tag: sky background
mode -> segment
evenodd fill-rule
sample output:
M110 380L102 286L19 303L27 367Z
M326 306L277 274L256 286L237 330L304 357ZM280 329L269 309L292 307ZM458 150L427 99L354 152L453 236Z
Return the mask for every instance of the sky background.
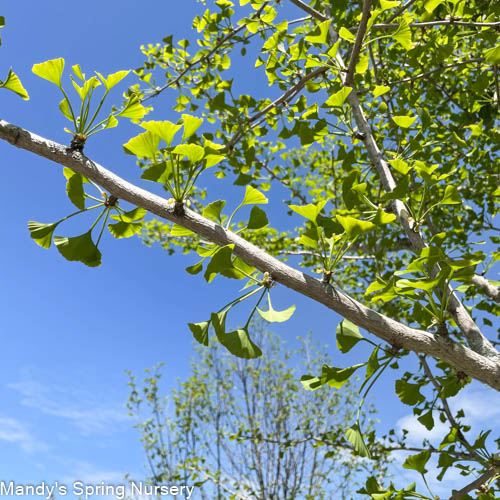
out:
M3 235L0 250L0 333L2 337L0 391L0 480L26 484L80 481L122 483L126 472L137 478L144 477L145 460L134 423L127 415L128 380L125 370L130 370L140 377L144 369L165 361L164 394L189 372L189 359L193 352L192 337L186 323L202 321L234 295L240 284L218 278L208 286L201 276L191 277L183 269L197 261L191 256L168 256L159 245L148 248L137 237L118 241L106 234L99 246L103 254L103 266L93 269L63 259L55 249L43 250L30 239L26 221L54 222L73 210L65 194L65 180L60 166L1 142L0 157L3 179L0 188L3 211ZM195 36L191 19L205 8L193 0L180 2L113 0L72 3L61 0L26 2L3 1L0 14L6 17L6 27L1 31L0 78L4 78L11 65L32 97L27 103L8 91L0 92L0 118L62 143L70 142L63 128L67 123L56 107L61 98L55 86L31 73L32 64L59 57L66 58L66 79L71 65L78 63L88 75L94 70L106 74L143 65L139 45L158 42L170 33L177 39ZM364 355L363 347L346 358L335 349L334 331L339 319L332 311L278 286L272 300L277 309L297 304L297 311L289 322L273 329L293 345L296 337L312 330L316 339L331 346L329 352L337 366L347 366ZM160 194L162 189L141 179L133 157L124 154L121 145L141 130L123 119L119 127L94 136L86 148L86 155L123 177ZM375 397L383 430L395 423L413 429L415 440L424 431L386 384L394 382L392 372L376 386ZM455 405L463 402L472 409L471 424L500 427L500 408L485 402L491 393L474 383ZM164 93L154 101L155 117L177 121L172 94ZM243 187L227 191L227 186L206 178L210 185L209 201L224 197L234 201L243 196ZM250 90L272 94L261 74L248 67L243 77ZM111 94L108 105L121 103L121 91L134 82L131 75ZM403 482L412 475L405 470L400 477ZM64 226L65 232L76 226Z

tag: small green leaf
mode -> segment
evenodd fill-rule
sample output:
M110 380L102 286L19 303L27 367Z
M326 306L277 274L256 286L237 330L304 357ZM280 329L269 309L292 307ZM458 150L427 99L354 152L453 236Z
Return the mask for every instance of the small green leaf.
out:
M460 195L456 187L452 185L447 185L442 199L441 198L440 204L450 205L453 204L461 204L462 202Z
M343 88L334 94L329 97L325 103L326 106L335 107L341 107L344 103L347 98L352 91L352 87L343 87Z
M295 310L295 305L293 305L287 309L280 311L274 310L271 303L270 295L268 292L268 310L264 311L258 308L256 309L262 318L269 322L284 322L288 320L293 314Z
M54 238L54 243L57 247L58 251L69 261L79 261L90 267L98 267L101 263L101 253L95 245L91 237L91 231L90 231L79 236L69 238L56 236Z
M77 64L72 66L72 69L74 73L80 80L85 81L85 74L83 73L79 64Z
M355 424L346 430L345 434L347 439L353 446L356 454L362 457L371 458L371 455L369 451L364 442L364 440L358 424Z
M184 128L183 133L183 141L192 136L201 125L203 123L203 119L192 116L187 114L183 114L182 116Z
M73 122L73 117L71 113L68 100L65 97L59 104L59 108L62 113L69 121Z
M130 237L140 232L142 228L143 224L142 222L123 222L121 221L114 224L108 224L108 228L111 234L117 239Z
M96 72L99 77L105 86L107 91L108 91L117 84L130 73L130 70L122 70L111 74L106 78L102 75L101 74Z
M415 405L420 402L424 401L424 396L420 392L420 385L410 383L402 379L396 380L395 389L396 393L400 399L403 403L411 406Z
M215 277L218 274L231 278L240 279L244 277L244 275L235 270L231 259L234 246L233 243L219 248L213 255L206 269L204 276L207 282L211 282Z
M485 50L484 55L485 59L489 62L493 64L500 64L500 45L495 46L495 47Z
M392 34L392 38L397 41L401 45L402 45L404 49L408 51L412 48L412 43L411 32L410 27L406 19L402 18L398 28L394 34Z
M390 90L390 87L388 86L382 86L376 85L373 94L375 98L376 98L386 93Z
M165 120L166 121L151 121L143 122L139 125L147 130L163 139L169 147L175 135L182 126L173 123Z
M338 34L340 38L341 38L349 42L354 43L356 36L344 27L341 27Z
M379 346L377 346L372 352L368 360L366 367L366 372L365 381L371 378L373 374L377 371L380 365L378 360L378 356Z
M118 121L114 115L109 115L108 119L104 123L102 126L102 129L107 129L116 127L118 125Z
M208 334L210 322L201 322L199 323L188 323L188 326L193 334L194 338L201 344L208 346L209 342L209 336Z
M315 27L313 31L305 37L305 40L312 43L316 43L327 44L328 38L328 30L332 20L326 20Z
M147 212L146 210L140 207L136 207L135 209L129 211L122 214L116 215L111 215L111 219L124 222L134 222L143 219Z
M205 153L204 148L198 145L194 144L182 144L175 147L172 151L173 153L177 154L182 158L186 156L189 160L193 164L198 162L202 160Z
M342 226L346 232L349 238L353 238L361 234L375 229L376 225L371 222L367 221L360 220L350 216L344 216L336 215L336 218Z
M29 228L31 238L33 238L37 244L43 248L49 248L51 244L52 238L53 233L59 222L46 224L33 221L28 221L28 230Z
M149 111L149 109L145 107L141 104L136 96L132 96L121 111L116 114L116 116L126 117L131 119L133 121L138 121L142 119Z
M268 225L269 223L267 216L264 210L263 210L257 206L253 206L251 210L249 220L247 224L247 229L259 229Z
M160 136L150 131L146 131L132 138L125 144L123 146L125 153L134 155L140 158L154 159L161 139Z
M224 155L222 155L208 154L205 158L205 168L210 168L218 164L226 158Z
M268 200L266 196L257 189L252 187L252 186L247 184L244 198L241 205L254 204L267 204Z
M417 454L407 457L403 464L404 468L418 471L419 473L423 475L428 472L425 468L425 466L431 457L431 453L428 449Z
M322 201L316 204L309 204L302 206L292 205L287 206L293 211L313 222L315 222L318 215L326 204L326 201Z
M393 116L392 118L393 120L399 127L404 128L408 128L415 122L416 118L417 117L405 116Z
M221 212L226 202L225 200L217 200L212 202L203 208L202 215L208 218L217 222L221 222Z
M74 172L68 179L66 184L66 188L67 196L75 206L81 210L85 209L85 195L83 187L83 176L78 173Z
M338 324L336 331L337 346L341 352L346 353L351 350L351 348L359 342L365 338L360 334L358 326L352 323L346 319L344 319Z
M396 215L392 213L387 213L384 209L380 208L378 208L375 218L372 220L374 224L379 225L383 225L388 224L396 220Z
M56 59L50 60L38 64L34 64L32 68L32 72L38 76L52 82L61 88L61 81L62 75L64 68L65 62L63 58Z
M428 429L426 430L432 430L434 427L434 421L432 413L432 410L431 410L417 418L418 421Z
M443 0L427 0L424 5L424 9L425 9L427 13L431 14L435 9L438 6L443 3Z
M185 269L189 274L194 275L198 274L202 271L203 267L203 261L201 261L191 266L186 267Z
M29 100L29 96L26 90L23 86L18 76L10 68L6 80L2 82L0 79L0 88L5 88L15 93L25 100Z
M404 175L406 175L411 168L406 162L401 159L397 158L389 161L390 165L397 171L403 174Z

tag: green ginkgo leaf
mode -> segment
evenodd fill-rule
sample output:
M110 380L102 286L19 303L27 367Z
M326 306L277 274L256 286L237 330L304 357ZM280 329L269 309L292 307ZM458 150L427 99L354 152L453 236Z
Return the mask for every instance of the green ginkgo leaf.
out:
M353 446L356 454L362 457L371 458L371 455L369 451L364 442L364 440L358 424L355 424L346 430L345 434L347 439Z
M101 253L94 243L91 237L91 231L75 237L66 237L54 236L54 243L57 247L58 251L69 261L79 261L90 267L98 267L101 263Z
M392 118L393 120L399 127L404 128L408 128L415 122L416 118L417 117L405 116L393 116Z
M49 60L38 64L34 64L32 68L32 72L38 76L47 80L55 84L61 89L61 81L63 70L64 70L65 62L63 58L59 58L57 59Z
M106 79L104 76L97 72L96 73L99 77L105 86L107 91L108 91L113 87L116 85L130 73L130 70L122 70L109 75Z
M262 318L269 322L284 322L288 320L293 314L295 310L296 306L294 305L284 310L280 311L274 310L271 303L270 295L268 292L268 310L264 311L258 308L256 309Z
M425 468L425 466L429 460L431 456L431 452L429 450L425 450L417 454L407 457L402 466L404 468L418 471L419 473L423 475L428 472Z
M133 121L139 121L149 112L149 108L144 107L139 101L137 97L133 95L126 104L124 108L118 113L117 112L116 116L126 117L129 118Z
M392 34L392 38L405 48L408 52L412 47L411 29L406 19L402 18L398 27L398 28L394 34Z
M215 221L219 223L221 212L226 202L225 200L217 200L212 202L203 208L202 214L203 216Z
M383 86L377 85L374 89L373 94L375 98L380 96L386 93L391 89L389 88L391 87L382 85Z
M76 64L72 66L72 69L74 73L80 80L85 81L85 74L83 73L79 64Z
M183 133L183 141L192 136L201 125L203 123L203 119L186 114L183 114L182 116L184 128Z
M500 64L500 45L485 50L484 55L485 59L489 62L493 64Z
M175 135L182 126L173 123L165 120L166 121L152 121L142 122L140 126L162 138L169 147Z
M123 222L122 221L112 224L108 224L108 228L111 234L117 239L130 237L140 232L143 226L143 222Z
M156 155L159 144L161 140L160 136L150 131L146 131L131 139L125 144L123 146L125 153L134 155L140 158L154 159Z
M312 32L305 37L305 40L312 43L316 43L327 44L328 38L328 33L329 27L331 23L331 20L327 20L318 24Z
M209 342L209 334L208 336L210 322L206 322L194 323L188 323L188 326L193 334L194 338L201 344L208 346Z
M293 205L289 205L288 207L295 212L313 222L315 222L318 215L326 204L326 201L322 201L315 204L308 204L303 206Z
M29 100L29 96L26 90L23 86L18 76L10 68L6 80L2 82L0 79L0 88L4 88L9 90L15 93L25 100Z
M351 350L351 348L364 338L360 333L358 326L352 323L346 319L343 319L339 324L336 330L336 334L337 346L342 353L346 353Z
M338 33L339 37L349 42L354 43L356 36L344 27L341 27Z
M440 204L444 204L449 205L454 204L458 204L462 203L462 200L456 186L451 185L447 185L442 199L441 198Z
M353 238L365 232L371 231L376 228L376 225L369 221L360 220L350 216L344 216L336 215L336 218L342 226L346 232L349 238Z
M82 175L78 173L74 172L67 178L66 189L67 195L70 200L75 206L81 210L85 209L85 195L83 187L83 183L84 179ZM68 169L70 172L72 170Z
M268 204L268 198L262 193L258 189L254 188L250 185L247 184L244 198L241 205L254 204Z
M326 106L335 107L341 107L344 103L347 98L352 91L352 87L343 87L343 88L334 94L329 97L325 103Z
M253 206L251 210L249 220L247 224L247 229L259 229L269 224L269 221L267 217L266 212L257 206Z
M59 104L59 108L61 112L69 121L73 122L73 116L71 112L68 100L65 97Z
M180 144L173 149L172 152L179 155L182 158L187 157L192 164L196 163L202 160L204 156L205 152L204 148L198 145L194 144Z
M146 210L140 207L136 207L136 208L130 211L117 215L111 215L111 219L124 222L135 222L143 219L147 212Z
M52 240L53 233L59 222L53 223L41 223L34 221L28 221L28 230L29 228L31 238L33 238L36 243L43 248L49 248L51 244Z

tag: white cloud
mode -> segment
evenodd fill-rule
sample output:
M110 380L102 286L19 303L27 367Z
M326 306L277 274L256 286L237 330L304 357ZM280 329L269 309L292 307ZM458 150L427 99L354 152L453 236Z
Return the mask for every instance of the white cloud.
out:
M119 406L105 405L95 401L88 397L80 397L76 406L74 402L75 396L67 390L55 387L48 388L36 381L30 380L8 384L8 387L20 393L22 397L21 404L31 408L35 408L45 414L54 416L69 420L85 435L96 433L111 433L116 430L118 425L127 423L129 419L125 410Z
M5 416L0 416L0 440L18 444L26 452L31 453L48 450L48 446L37 439L33 435L21 421Z

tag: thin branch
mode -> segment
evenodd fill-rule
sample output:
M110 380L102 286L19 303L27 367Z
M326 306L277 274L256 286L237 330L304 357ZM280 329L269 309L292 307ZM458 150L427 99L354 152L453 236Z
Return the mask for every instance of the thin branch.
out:
M371 15L372 0L364 0L363 6L362 15L354 44L351 54L344 82L346 86L353 86L353 76L362 46L363 40L367 30L368 21Z
M418 0L409 0L409 1L398 9L391 15L387 21L389 23L391 22L398 17L409 8L412 4L416 2Z
M500 28L500 22L485 22L487 23L476 22L460 21L452 19L447 19L443 20L439 20L427 22L419 22L409 23L409 26L415 28L425 29L430 27L446 25L451 25L467 27L490 28ZM397 28L399 27L399 23L395 23L385 22L387 23L373 24L370 29L381 29L381 30Z
M328 18L324 16L319 12L305 3L300 0L290 0L291 2L292 3L315 18L323 22L327 20L328 20Z
M230 149L239 141L244 134L248 126L260 118L279 105L288 102L299 93L308 81L327 71L327 67L320 67L303 77L278 98L263 109L247 119L242 123L232 139L228 143L227 148Z
M475 274L472 278L471 281L476 287L482 291L489 297L496 302L500 302L500 288L490 284L488 279L480 275Z
M321 258L321 254L310 251L304 251L300 250L296 251L290 250L283 250L278 252L279 255L290 255L305 256L309 256ZM344 255L341 259L348 260L359 260L374 259L377 258L373 255L360 256L356 255Z
M306 198L286 180L279 176L275 174L273 170L269 168L267 162L261 162L260 165L268 172L272 179L276 180L292 192L292 194L298 198L303 204L307 204L308 202Z
M472 490L477 489L483 485L488 482L488 480L495 476L498 472L493 468L491 468L474 481L460 490L456 492L449 497L449 500L459 500L461 499Z
M61 165L66 166L98 184L114 196L140 207L160 217L181 225L220 246L234 245L233 253L261 272L268 272L274 281L318 302L392 345L397 345L404 349L426 354L441 359L470 376L500 391L500 355L495 359L483 356L452 339L410 327L367 307L343 292L307 274L289 266L232 232L186 208L183 216L175 213L175 206L166 199L138 187L130 183L81 154L55 142L51 141L0 119L0 138L19 148L24 149Z

